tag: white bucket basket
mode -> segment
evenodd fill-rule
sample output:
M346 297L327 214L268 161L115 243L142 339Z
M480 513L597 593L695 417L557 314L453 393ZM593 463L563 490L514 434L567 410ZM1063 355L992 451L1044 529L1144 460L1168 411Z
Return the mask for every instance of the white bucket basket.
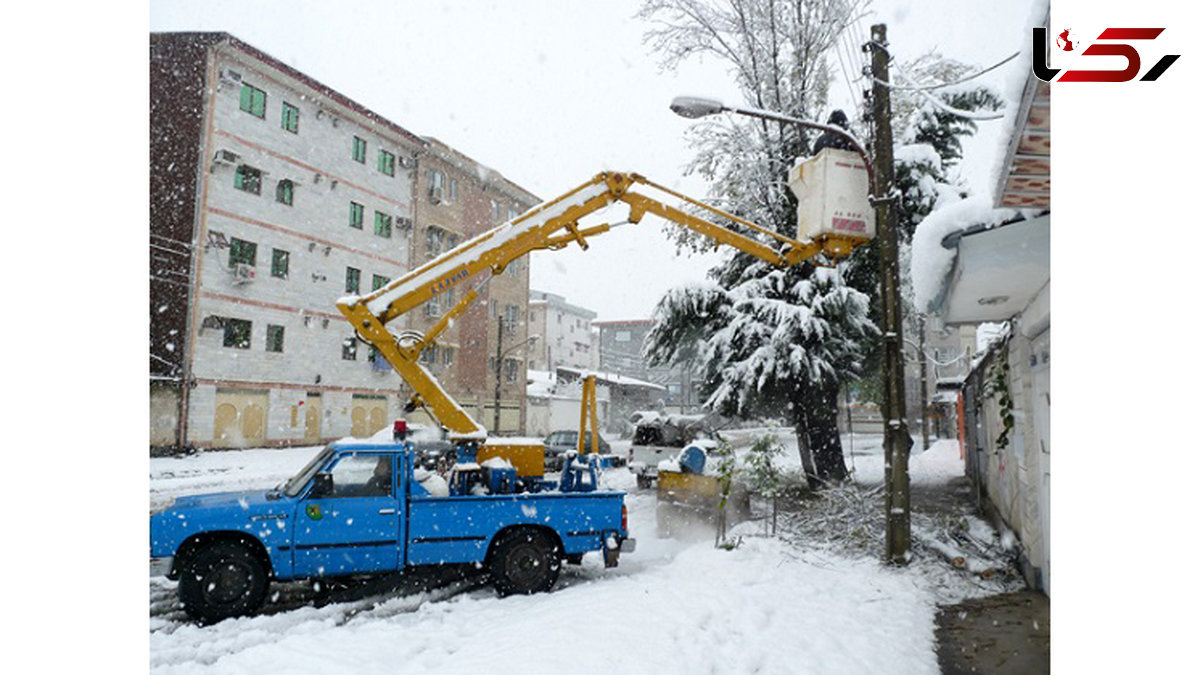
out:
M794 166L789 173L789 186L798 200L798 237L813 240L830 236L865 239L875 238L875 215L869 201L869 187L868 172L861 156L851 151L826 148L816 156Z

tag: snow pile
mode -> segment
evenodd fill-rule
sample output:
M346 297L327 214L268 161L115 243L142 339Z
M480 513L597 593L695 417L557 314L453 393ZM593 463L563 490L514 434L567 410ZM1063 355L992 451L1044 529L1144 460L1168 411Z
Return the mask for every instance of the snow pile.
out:
M482 463L482 467L490 469L511 469L515 467L506 459L499 457L492 457Z
M935 210L919 224L913 236L912 249L912 274L915 302L919 310L932 310L955 260L956 248L947 249L942 244L943 239L950 234L978 225L993 227L1018 217L1022 213L1019 209L993 207L990 195L975 195Z

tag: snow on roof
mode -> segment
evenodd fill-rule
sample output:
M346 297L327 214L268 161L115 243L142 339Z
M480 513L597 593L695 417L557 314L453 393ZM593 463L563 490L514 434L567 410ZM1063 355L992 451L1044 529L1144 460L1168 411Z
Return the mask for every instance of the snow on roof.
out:
M1049 18L1049 0L1034 0L1025 23L1025 29L1021 34L1021 42L1013 46L1020 46L1019 55L1014 61L1006 66L1005 77L999 86L999 93L1004 101L1003 117L997 125L1003 130L1001 144L993 156L989 175L981 187L988 192L998 193L997 187L1003 184L1010 157L1009 147L1014 141L1019 131L1018 127L1024 93L1032 78L1032 50L1025 48L1033 27L1043 25Z
M586 370L565 366L557 366L558 371L579 376L581 378L590 375L595 375L597 381L619 386L647 388L657 390L666 390L665 386L658 384L641 380L616 373L608 373L596 371Z
M554 373L547 371L529 369L527 372L527 385L526 394L530 397L545 398L553 394L556 381Z
M1022 211L1014 208L993 208L991 195L975 195L935 210L919 224L913 236L912 249L912 273L915 303L920 310L936 311L935 303L940 300L945 282L952 269L956 254L956 247L947 248L943 243L947 236L976 226L991 228L1015 219L1022 215Z

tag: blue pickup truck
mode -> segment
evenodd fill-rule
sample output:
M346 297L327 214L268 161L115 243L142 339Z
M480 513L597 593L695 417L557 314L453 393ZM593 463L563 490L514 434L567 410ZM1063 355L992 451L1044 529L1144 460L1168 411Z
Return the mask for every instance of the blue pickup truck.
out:
M205 622L252 613L265 602L269 581L307 579L398 572L410 566L473 563L483 566L500 595L540 593L553 587L563 560L577 564L588 551L602 551L606 566L616 566L621 551L632 552L635 542L628 535L624 493L598 490L596 464L576 459L567 465L559 482L519 477L505 461L492 459L481 466L461 456L448 482L437 474L415 467L411 444L372 444L339 442L326 447L296 475L273 490L182 497L150 515L151 573L179 580L178 594L190 617Z

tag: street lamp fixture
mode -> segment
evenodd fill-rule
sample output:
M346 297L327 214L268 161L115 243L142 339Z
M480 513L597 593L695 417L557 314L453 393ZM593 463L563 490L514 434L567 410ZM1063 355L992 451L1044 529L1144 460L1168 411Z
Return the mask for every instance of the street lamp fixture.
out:
M700 97L678 96L673 99L669 108L678 115L690 119L695 119L724 112L728 112L806 127L838 134L846 139L863 160L868 176L869 184L873 192L879 192L875 184L873 167L871 159L858 139L847 130L838 126L784 115L771 111L754 108L745 108L728 106L718 100Z

